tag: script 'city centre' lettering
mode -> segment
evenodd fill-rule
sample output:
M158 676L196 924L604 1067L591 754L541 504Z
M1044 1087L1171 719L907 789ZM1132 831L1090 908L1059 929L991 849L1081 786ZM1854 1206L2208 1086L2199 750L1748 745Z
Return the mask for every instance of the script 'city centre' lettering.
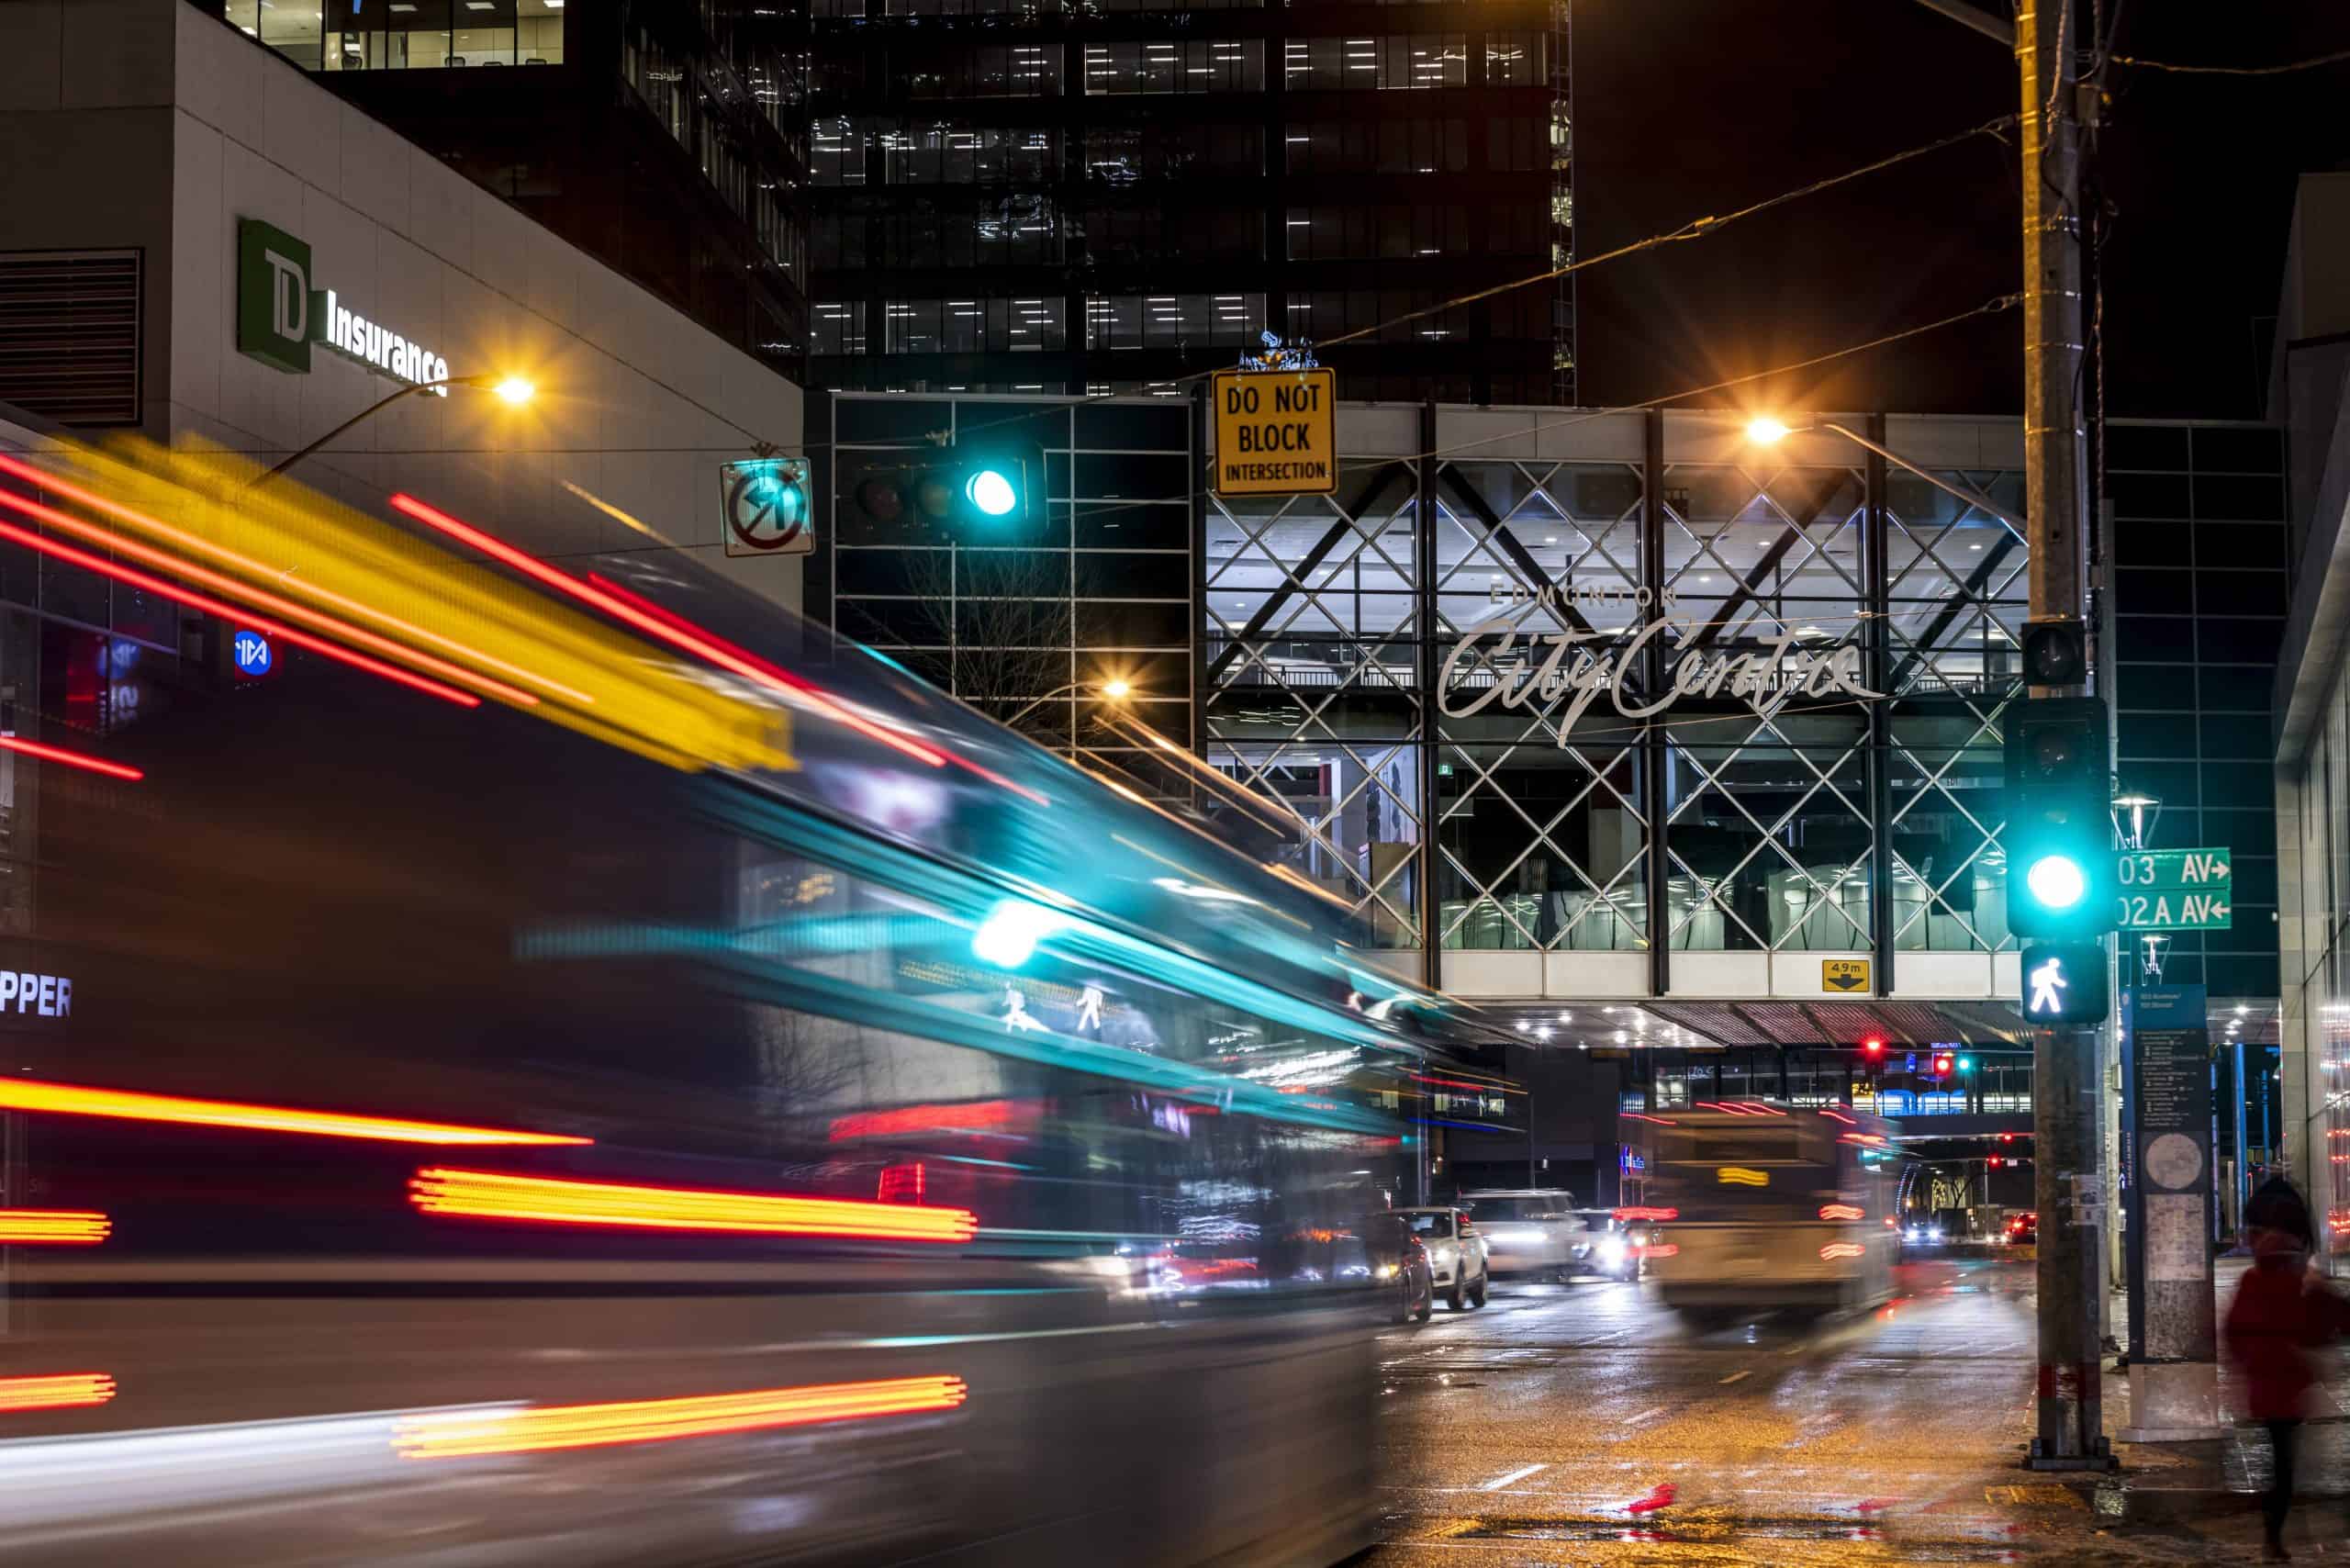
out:
M1447 656L1438 679L1439 706L1446 717L1471 717L1495 701L1513 711L1532 702L1541 711L1566 698L1566 707L1556 715L1559 745L1565 746L1573 723L1605 693L1621 716L1638 720L1661 712L1684 697L1717 698L1726 692L1767 715L1795 698L1817 698L1834 693L1868 700L1884 697L1861 684L1861 649L1848 642L1830 648L1798 647L1799 633L1788 632L1749 653L1714 653L1697 647L1682 654L1665 690L1643 705L1627 689L1636 662L1647 645L1673 624L1668 619L1651 620L1615 647L1601 646L1625 635L1606 629L1524 635L1525 655L1515 665L1504 663L1520 644L1521 630L1509 620L1496 617L1470 627ZM1455 689L1464 662L1494 669L1494 683L1470 696Z

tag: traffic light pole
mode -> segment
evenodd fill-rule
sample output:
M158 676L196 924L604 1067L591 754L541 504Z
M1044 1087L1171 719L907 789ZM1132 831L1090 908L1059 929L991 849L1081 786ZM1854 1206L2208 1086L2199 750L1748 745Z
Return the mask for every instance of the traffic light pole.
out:
M2019 0L2014 28L2020 77L2024 345L2024 447L2031 618L2082 618L2086 610L2085 464L2076 394L2084 354L2076 61L2086 46L2078 0ZM2034 1029L2035 1187L2039 1229L2036 1427L2026 1467L2042 1470L2103 1469L2113 1463L2102 1427L2100 1342L2104 1209L2098 1115L2101 1088L2096 1031L2062 1026ZM2081 689L2034 689L2034 696L2076 696Z

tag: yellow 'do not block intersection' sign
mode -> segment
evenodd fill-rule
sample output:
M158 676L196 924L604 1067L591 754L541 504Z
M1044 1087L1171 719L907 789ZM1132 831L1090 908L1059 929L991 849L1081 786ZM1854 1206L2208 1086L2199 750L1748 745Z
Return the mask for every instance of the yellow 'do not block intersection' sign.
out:
M1211 389L1215 422L1215 454L1212 488L1219 496L1333 493L1337 487L1337 459L1335 449L1335 371L1326 367L1215 373Z

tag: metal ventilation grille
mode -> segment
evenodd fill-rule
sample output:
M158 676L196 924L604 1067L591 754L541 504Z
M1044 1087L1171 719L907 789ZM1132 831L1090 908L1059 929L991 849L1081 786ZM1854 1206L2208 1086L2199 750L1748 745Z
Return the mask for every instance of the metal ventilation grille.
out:
M0 400L62 423L74 425L138 424L140 415L140 347L141 306L140 252L129 251L0 252Z

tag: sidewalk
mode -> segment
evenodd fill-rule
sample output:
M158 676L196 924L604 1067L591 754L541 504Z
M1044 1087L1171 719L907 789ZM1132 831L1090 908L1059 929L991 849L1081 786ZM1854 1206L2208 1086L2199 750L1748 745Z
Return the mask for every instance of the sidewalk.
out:
M2270 1483L2270 1455L2266 1433L2257 1427L2235 1423L2217 1441L2114 1445L2121 1472L2082 1483L2094 1488L2091 1503L2101 1515L2132 1522L2188 1524L2256 1513L2258 1497ZM2296 1495L2304 1501L2350 1498L2350 1357L2339 1344L2320 1352L2325 1375L2303 1430ZM2108 1369L2103 1392L2106 1427L2113 1432L2132 1424L2128 1372ZM2223 1316L2247 1260L2224 1256L2217 1260L2215 1285L2219 1312ZM2222 1407L2231 1411L2242 1409L2241 1388L2224 1361L2220 1371Z

